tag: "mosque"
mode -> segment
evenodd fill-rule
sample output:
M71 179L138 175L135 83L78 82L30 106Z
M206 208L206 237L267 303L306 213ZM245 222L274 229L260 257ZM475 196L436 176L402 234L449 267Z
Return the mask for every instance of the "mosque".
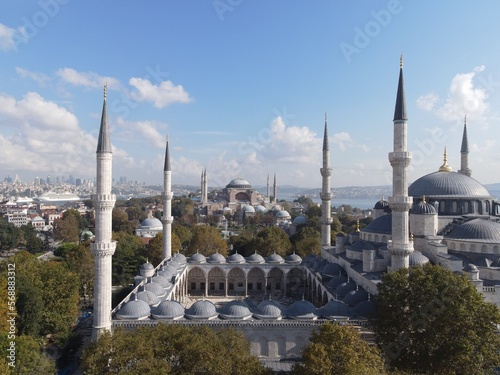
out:
M480 183L473 179L468 164L468 148L467 129L465 123L461 152L461 168L455 173L448 164L445 150L444 162L438 170L420 178L408 187L407 170L411 162L411 154L407 149L407 117L402 64L401 60L394 118L394 144L388 158L393 169L393 194L387 201L383 199L374 205L374 220L366 227L349 234L336 236L336 246L331 246L331 175L329 139L326 117L322 149L323 161L320 171L322 179L321 257L308 256L302 260L296 253L283 258L275 253L266 258L256 253L246 258L236 253L226 257L216 253L206 257L197 253L188 258L181 254L172 254L171 247L171 185L172 177L168 139L165 152L162 230L163 234L163 261L157 266L146 262L141 268L133 291L113 309L111 305L111 261L116 245L111 238L111 212L116 198L111 193L111 151L105 93L97 151L97 191L93 198L96 215L96 238L92 246L95 262L93 341L103 332L118 327L152 326L160 322L192 326L207 325L214 328L233 327L243 332L250 341L252 353L268 364L299 357L312 331L325 322L333 321L358 327L363 338L370 340L366 319L373 315L378 283L383 273L429 262L440 264L453 271L465 273L489 302L500 303L500 241L499 204ZM256 203L251 186L245 179L235 179L226 188L227 198L246 202L252 208ZM202 200L206 201L207 190L202 188ZM206 187L206 170L201 178Z

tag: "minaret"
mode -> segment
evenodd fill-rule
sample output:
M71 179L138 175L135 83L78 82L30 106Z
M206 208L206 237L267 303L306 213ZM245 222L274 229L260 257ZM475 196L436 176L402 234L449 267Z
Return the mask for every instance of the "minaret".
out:
M92 199L95 212L95 242L91 244L91 248L94 259L94 303L92 340L95 342L100 334L111 329L112 278L112 256L115 252L116 242L112 240L112 210L115 204L116 196L111 194L112 186L112 150L107 119L106 90L106 86L104 86L104 98L102 114L97 149L97 153L96 194L92 195Z
M269 172L267 175L267 197L269 200L270 194L270 185Z
M468 141L467 130L466 121L466 117L465 115L464 122L464 126L462 142L461 149L461 167L458 173L464 174L470 177L472 171L468 167L468 156L469 152Z
M203 205L204 199L204 190L205 192L204 185L204 170L202 170L200 182L201 182L201 194L200 201Z
M401 55L400 64L400 71L395 110L393 122L394 124L394 139L393 152L389 153L389 160L393 169L393 195L389 199L389 205L392 211L392 239L388 244L392 263L391 270L395 271L404 267L409 268L409 256L413 250L413 244L409 238L409 210L412 205L412 197L408 197L407 178L407 169L411 161L411 153L407 151L407 118L403 76L403 59Z
M203 176L203 206L206 206L208 203L208 187L207 176L207 172L205 168Z
M274 203L277 203L277 187L276 172L274 175L273 191L273 195Z
M173 217L171 215L171 203L173 195L171 188L171 167L169 151L169 143L167 137L166 146L164 168L164 190L162 194L163 198L163 214L162 218L163 228L162 251L162 258L167 259L171 258L171 226L173 221Z
M320 170L322 178L322 191L320 196L322 201L321 232L321 246L331 246L331 225L332 221L331 214L331 202L332 196L330 184L330 179L332 172L330 165L330 155L327 124L327 116L325 112L325 121L323 145L323 166Z

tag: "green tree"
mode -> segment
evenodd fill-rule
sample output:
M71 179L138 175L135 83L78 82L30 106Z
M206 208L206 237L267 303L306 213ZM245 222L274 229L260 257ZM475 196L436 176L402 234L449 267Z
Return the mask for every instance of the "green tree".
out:
M422 374L483 374L500 365L500 338L497 327L500 322L500 314L496 306L486 302L470 281L463 275L456 275L442 267L428 264L422 267L413 267L386 274L382 278L377 297L377 316L373 326L377 341L390 366L398 370Z
M114 208L112 212L112 231L117 232L122 231L130 234L134 234L135 226L130 220L129 222L129 217L125 211L119 208Z
M8 222L4 219L0 217L0 250L9 250L13 248L18 244L20 237L21 233L20 229L13 224Z
M207 327L185 327L181 325L170 325L160 324L154 327L142 327L133 331L116 330L113 335L104 334L84 352L82 362L86 374L92 375L97 374L102 375L118 373L125 374L194 374L203 373L223 375L227 374L256 375L270 373L259 362L257 358L249 355L249 344L242 334L232 330L221 330L216 332Z
M140 265L146 262L146 257L143 250L144 246L141 239L134 235L124 232L118 232L113 234L113 239L117 241L116 251L113 257L112 270L113 285L125 285L133 282L133 278L138 272Z
M80 232L84 230L88 227L88 221L82 216L78 210L74 209L69 209L65 211L64 212L62 218L65 219L69 218L70 216L74 217L75 220L78 224L78 232Z
M176 235L179 239L181 245L181 249L187 249L191 240L193 236L193 232L191 231L189 227L182 225L174 225L172 229L172 233L175 233Z
M24 335L16 336L16 358L14 367L9 367L5 361L6 356L2 355L0 363L0 373L6 375L10 374L15 375L52 374L56 373L55 361L42 352L43 346L40 340L30 336ZM11 341L6 334L0 334L0 349L2 353L6 353Z
M144 250L144 254L151 264L155 265L155 266L159 264L163 259L162 255L163 251L162 246L163 237L163 233L158 233L154 238L150 240L148 244L146 245ZM180 241L176 234L172 233L171 237L171 241L172 253L174 253L180 250Z
M64 258L64 260L70 271L71 271L78 275L79 281L79 294L82 298L84 296L91 297L93 292L94 278L94 259L90 249L90 243L76 245L72 250L68 252Z
M39 252L43 249L44 245L42 240L37 236L37 232L31 224L32 223L28 223L30 224L21 226L21 231L25 242L26 248L29 252L34 254Z
M79 239L79 223L75 216L76 215L68 215L60 219L54 220L53 227L53 236L54 240L58 241L71 242L77 242Z
M262 228L259 232L258 232L255 239L254 250L263 256L268 256L274 253L276 253L284 257L291 251L292 245L287 234L280 228L276 226Z
M347 375L378 375L385 374L384 363L379 351L376 347L369 345L366 341L362 340L357 329L347 326L341 326L330 323L326 323L320 327L318 331L313 332L309 345L302 351L303 364L295 365L293 369L293 375L323 375L330 374L334 375L338 374Z
M186 255L191 255L198 252L206 256L210 255L217 252L225 256L228 256L227 244L225 240L221 237L219 230L213 227L202 225L192 227L193 236L189 244Z

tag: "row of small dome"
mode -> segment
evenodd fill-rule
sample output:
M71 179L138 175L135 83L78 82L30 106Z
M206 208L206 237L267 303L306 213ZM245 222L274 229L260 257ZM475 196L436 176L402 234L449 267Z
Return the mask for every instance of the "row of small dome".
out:
M249 300L250 305L243 301L237 300L226 303L218 309L210 300L199 300L186 309L178 302L173 300L165 300L153 306L137 297L123 304L116 314L117 318L123 320L143 320L151 317L155 319L177 320L181 319L200 320L222 319L231 320L244 320L252 318L264 320L279 320L285 318L293 319L314 320L320 318L333 319L353 317L368 318L373 317L375 312L375 303L371 300L365 300L352 307L339 300L332 300L319 309L307 300L296 301L287 308L278 302L271 300L264 300L255 307L253 301Z
M436 209L433 204L426 202L424 197L419 203L413 205L410 211L411 214L437 214ZM374 207L375 210L382 210L388 213L392 211L388 202L382 198L382 199L375 204Z
M231 255L226 258L222 255L218 253L211 254L208 258L199 253L195 253L188 258L187 262L191 264L202 264L206 263L215 264L221 264L225 263L234 264L241 264L245 263L256 264L261 264L265 263L272 264L281 264L285 263L287 264L298 265L302 263L302 258L298 255L294 253L289 255L284 258L278 254L274 253L265 258L259 254L255 253L245 258L240 254L236 253Z

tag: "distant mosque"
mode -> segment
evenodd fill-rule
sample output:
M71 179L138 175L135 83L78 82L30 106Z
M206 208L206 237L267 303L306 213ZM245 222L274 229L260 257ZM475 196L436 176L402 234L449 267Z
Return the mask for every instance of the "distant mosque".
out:
M431 262L466 275L488 301L500 304L500 205L481 184L472 178L468 163L468 137L465 123L461 151L461 169L455 173L447 163L446 149L443 163L437 171L422 177L408 187L407 170L411 162L411 154L407 149L407 118L402 58L393 121L394 141L389 160L393 170L393 191L388 200L382 199L374 205L374 219L368 226L347 235L338 234L335 247L331 245L331 170L327 118L325 122L322 152L323 160L320 172L322 178L321 257L310 255L303 259L293 253L283 258L275 253L265 259L257 253L246 258L236 253L229 256L192 254L189 258L171 252L171 225L172 173L167 139L165 156L162 228L163 232L163 260L159 265L143 264L136 279L136 285L130 294L112 310L111 305L111 261L116 243L111 240L111 214L115 197L111 193L111 151L105 94L97 151L97 191L93 198L96 215L96 238L92 246L95 262L95 278L93 340L102 332L117 327L131 328L162 323L195 326L202 324L215 328L232 327L243 332L250 341L251 352L273 369L278 361L299 357L312 331L325 322L333 321L358 327L363 338L370 340L367 319L374 314L378 283L384 273ZM241 209L260 205L259 196L245 179L238 178L231 181L221 193L228 205L239 204ZM205 169L202 173L201 202L208 204L207 174ZM273 192L276 199L276 178Z

